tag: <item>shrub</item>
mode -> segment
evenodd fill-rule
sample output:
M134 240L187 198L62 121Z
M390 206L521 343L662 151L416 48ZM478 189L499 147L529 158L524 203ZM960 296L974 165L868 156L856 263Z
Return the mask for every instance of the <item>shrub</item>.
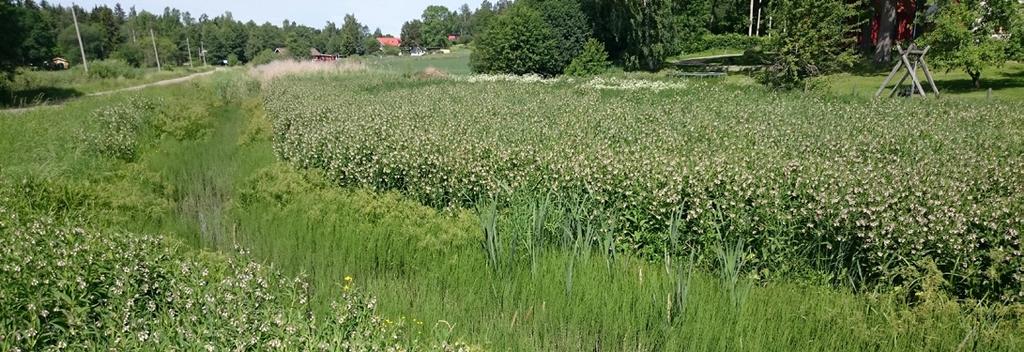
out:
M327 314L320 314L310 299L311 287L303 278L288 277L269 267L247 259L244 254L228 256L213 253L189 251L175 241L158 236L95 232L66 221L26 213L0 198L0 238L5 244L0 250L0 350L264 350L275 349L298 350L416 350L430 348L410 335L405 320L387 321L375 313L376 299L364 293L347 276L339 288L337 299Z
M764 73L758 77L761 82L771 87L779 89L801 89L806 87L805 81L810 78L826 74L851 65L855 62L854 39L847 35L856 26L849 21L856 13L854 5L838 0L782 0L774 7L776 28L773 32L771 46L778 51L771 63Z
M589 39L584 47L582 51L571 63L565 70L565 75L576 76L588 76L603 74L610 66L608 59L608 55L604 48L603 44L595 39Z
M100 154L130 162L136 158L138 150L138 136L144 125L145 117L154 112L156 106L151 102L141 98L131 98L126 102L106 107L94 112L91 122L90 130L86 134L86 144L90 146L92 150Z
M102 60L98 61L90 62L88 74L90 78L99 79L109 79L124 78L131 79L139 76L139 71L123 61L119 60Z
M553 57L549 58L553 63L555 72L562 72L583 49L585 43L593 33L578 0L527 0L518 5L531 7L541 14L551 31L558 48L553 52Z
M165 136L169 136L178 140L193 140L202 137L211 128L212 124L211 118L206 106L202 104L165 104L160 112L153 115L151 123L157 133Z
M553 36L551 29L536 10L525 6L514 6L506 12L496 17L477 39L476 48L471 55L470 64L474 72L494 74L537 74L549 76L559 73L558 67L551 59L557 56L558 45Z
M141 67L146 61L146 52L139 44L128 42L121 45L112 53L111 57L118 60L123 61L136 68Z
M264 49L255 55L250 62L251 64L256 65L264 65L279 59L282 59L281 55L277 54L272 50L268 49Z

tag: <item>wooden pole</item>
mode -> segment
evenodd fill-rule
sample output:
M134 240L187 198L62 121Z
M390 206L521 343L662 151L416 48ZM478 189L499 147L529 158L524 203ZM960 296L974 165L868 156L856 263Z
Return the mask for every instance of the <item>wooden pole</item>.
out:
M194 67L193 62L191 51L190 42L190 38L186 36L186 40L188 55L190 69Z
M75 7L76 5L73 4L71 9L72 11L73 20L76 32L77 39L80 47L80 51L83 63L84 70L87 74L89 70L87 60L84 50L84 45L81 36L76 14Z
M150 28L151 39L158 69L158 71L162 71L162 68L155 40L155 36L153 30Z

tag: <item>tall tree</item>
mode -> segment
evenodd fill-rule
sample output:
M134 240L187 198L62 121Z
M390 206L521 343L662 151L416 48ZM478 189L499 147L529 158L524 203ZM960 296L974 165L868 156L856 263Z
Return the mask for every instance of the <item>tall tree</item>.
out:
M352 14L347 14L344 19L339 35L339 54L343 56L360 55L365 54L363 27Z
M404 23L402 27L400 37L403 46L411 48L416 47L420 47L424 45L422 30L423 23L419 20L413 20Z
M422 14L422 33L424 45L432 47L446 47L449 45L448 36L453 33L454 22L452 13L447 7L441 6L433 5L427 7Z
M25 38L26 29L22 21L23 11L17 7L12 0L0 0L0 33L4 34L0 38L0 54L0 74L7 76L13 73L15 68L21 61L21 48Z

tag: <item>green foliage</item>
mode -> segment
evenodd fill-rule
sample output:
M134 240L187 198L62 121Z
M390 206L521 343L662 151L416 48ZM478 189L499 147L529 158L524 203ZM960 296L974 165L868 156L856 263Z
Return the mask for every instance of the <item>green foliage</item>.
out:
M853 49L854 39L847 34L857 25L850 22L856 13L855 4L849 4L840 0L780 0L774 4L773 10L775 26L770 46L776 50L776 54L770 65L758 79L765 84L776 89L804 89L808 79L830 73L851 66L856 59Z
M1002 64L1006 59L1005 42L992 37L998 21L990 17L991 12L985 12L982 4L975 2L954 2L944 5L933 20L935 28L924 36L921 44L931 46L928 59L935 68L948 70L962 69L970 76L976 88L980 88L981 73L986 66Z
M132 79L137 78L141 74L140 70L131 66L126 62L119 60L102 60L98 61L90 62L88 76L93 79L118 79L116 78Z
M496 17L485 31L478 36L475 49L471 55L470 64L474 72L482 73L527 74L554 75L561 72L552 58L557 56L558 45L549 26L537 11L527 6L515 6L506 12Z
M116 51L111 56L112 58L118 60L123 61L134 67L141 67L145 64L148 64L146 49L135 43L124 43L118 47Z
M252 58L253 59L249 62L254 65L262 65L267 64L276 60L282 59L281 56L270 49L264 49Z
M401 36L402 46L411 48L423 46L425 43L423 38L422 29L423 23L419 20L413 20L404 23L401 30Z
M675 27L677 23L684 23L676 19L675 12L686 8L673 0L633 1L629 0L589 0L583 5L594 27L594 36L604 43L611 56L628 70L643 70L654 71L661 68L666 57L672 54L676 45L675 39L678 32Z
M236 66L240 64L241 62L239 56L233 53L231 53L226 58L228 67L229 66Z
M132 350L153 348L190 350L228 348L274 349L285 348L309 350L332 346L345 346L353 350L415 347L417 341L406 335L407 321L387 323L375 313L376 299L368 296L349 279L344 281L330 314L314 314L308 296L311 288L303 278L289 277L245 257L186 251L176 241L157 236L127 234L84 229L69 221L35 216L11 205L6 197L0 204L0 236L6 244L0 252L0 330L0 349L101 349Z
M340 46L338 54L344 56L363 55L366 53L364 43L364 35L362 32L362 25L356 20L355 15L347 14L344 19L339 38Z
M595 39L589 39L584 46L582 52L576 57L572 61L565 71L566 75L582 77L603 74L610 66L608 59L608 55L604 48L603 44Z
M423 10L422 17L422 27L421 31L422 37L422 45L429 47L447 48L450 44L448 40L448 35L455 33L455 24L452 12L447 7L436 5L432 5Z
M525 0L516 6L528 6L536 10L543 17L556 41L557 47L552 57L548 58L554 65L553 69L558 72L562 72L583 49L586 42L592 35L590 24L580 5L579 0Z
M134 98L122 103L106 107L93 113L91 120L94 127L85 134L86 144L94 151L103 155L126 161L134 161L138 155L139 149L139 135L145 126L146 120L156 110L156 106L148 100L141 98Z
M4 77L0 77L0 83L6 78L13 74L17 64L21 62L21 48L25 40L25 26L22 22L23 15L19 8L14 4L12 0L4 0L0 2L0 33L5 33L0 40L0 47L4 48L0 53L0 72ZM2 86L0 86L0 91L3 91Z

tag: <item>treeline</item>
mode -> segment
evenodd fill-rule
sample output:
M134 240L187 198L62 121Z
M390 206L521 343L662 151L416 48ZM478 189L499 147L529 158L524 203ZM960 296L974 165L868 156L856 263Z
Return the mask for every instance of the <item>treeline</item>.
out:
M278 48L285 48L289 54L300 58L309 57L311 47L326 53L346 55L367 54L381 49L374 36L383 36L379 30L372 32L352 15L346 15L341 27L329 21L321 30L286 20L279 25L238 21L228 12L212 18L204 14L197 17L190 13L169 7L159 14L123 7L118 3L112 7L103 5L88 9L74 7L87 60L119 59L135 66L156 66L156 57L153 52L154 40L163 64L186 65L189 61L189 53L196 64L202 62L201 51L209 63L226 60L232 63L266 59ZM54 57L61 57L79 64L81 60L71 7L29 0L0 0L0 28L4 33L0 42L4 49L0 55L0 64L8 73L15 67L45 67Z

